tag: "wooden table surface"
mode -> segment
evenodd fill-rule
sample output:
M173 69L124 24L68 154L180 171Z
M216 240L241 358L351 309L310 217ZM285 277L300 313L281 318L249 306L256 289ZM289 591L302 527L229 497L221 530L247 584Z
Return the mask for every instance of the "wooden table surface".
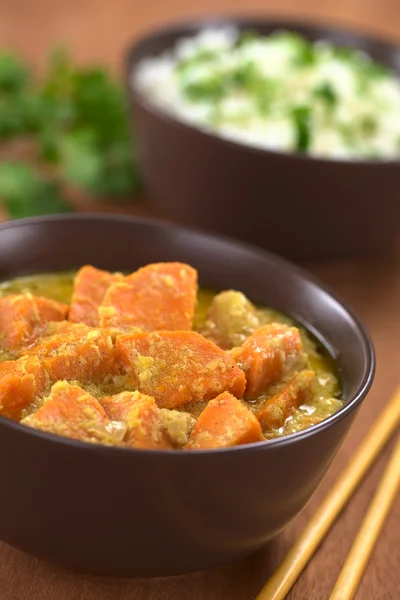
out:
M378 362L376 380L345 443L316 494L301 515L267 548L240 562L203 573L173 579L126 582L96 579L74 574L35 559L0 543L0 600L252 600L268 577L279 563L343 468L347 463L400 380L398 364L400 353L400 254L389 258L370 260L352 260L311 268L327 283L350 302L364 320L374 340ZM133 0L117 0L111 3L105 0L0 0L0 45L10 45L39 67L43 64L45 52L62 40L72 47L77 58L82 61L101 60L118 70L122 50L134 35L159 21L189 14L239 8L260 12L266 5L265 1L204 0L196 6L189 0L154 0L146 3ZM390 452L391 444L382 455L289 595L290 600L326 600L329 595ZM269 0L268 7L270 12L323 18L400 38L400 3L396 0L337 0L322 4L316 0ZM400 596L400 498L396 499L357 595L357 600L397 600Z

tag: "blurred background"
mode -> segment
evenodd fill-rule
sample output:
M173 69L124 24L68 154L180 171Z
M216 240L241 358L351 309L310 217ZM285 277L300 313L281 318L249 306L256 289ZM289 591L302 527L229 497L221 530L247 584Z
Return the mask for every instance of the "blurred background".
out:
M121 72L121 55L132 38L155 26L180 17L195 16L208 13L227 13L238 12L308 17L314 20L327 21L331 24L354 26L361 30L400 38L400 3L396 0L328 0L324 2L317 0L203 0L197 3L192 0L115 0L111 2L103 0L9 0L1 0L0 44L15 49L36 66L43 67L47 52L61 42L66 43L80 63L100 61L117 72Z
M288 16L339 26L343 25L391 39L400 39L400 2L396 0L329 0L324 3L317 0L204 0L199 4L189 0L113 0L62 0L0 0L0 138L0 219L71 210L111 211L131 213L146 212L145 193L140 184L140 175L131 167L127 125L124 119L124 95L122 81L124 52L133 39L156 26L184 17L208 14L236 14ZM67 104L71 75L77 72L82 100L78 109ZM78 110L76 127L66 135L62 124L69 119L71 110ZM39 91L31 84L30 92L24 93L28 81L44 80ZM92 65L100 65L100 70L90 71ZM89 104L96 97L97 106ZM82 66L87 70L82 74L79 70ZM84 121L89 113L89 122Z

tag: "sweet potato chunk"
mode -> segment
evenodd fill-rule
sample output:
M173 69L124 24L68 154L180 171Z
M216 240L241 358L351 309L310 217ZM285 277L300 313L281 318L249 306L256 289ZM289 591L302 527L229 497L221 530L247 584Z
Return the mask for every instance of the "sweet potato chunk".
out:
M34 403L44 392L47 380L39 360L35 357L23 357L15 361L7 361L0 363L0 414L15 420L19 420L24 410Z
M158 409L157 411L151 410L152 415L156 414L157 419L154 419L154 429L156 432L156 441L161 442L166 447L173 447L180 448L187 442L190 431L196 420L192 415L186 412L166 409ZM137 392L122 392L116 395L104 397L99 400L105 411L110 419L127 422L127 417L130 412L138 400L144 400L149 397ZM128 436L132 442L133 435ZM150 402L148 406L153 405Z
M121 424L110 421L98 400L76 385L72 385L64 381L60 381L53 385L49 396L35 413L25 418L21 422L26 425L65 437L90 442L100 442L106 444L120 444L127 429Z
M315 373L309 370L304 370L293 375L282 390L266 401L257 412L256 415L260 422L264 432L284 426L286 420L300 405L310 403L314 397L317 380Z
M201 333L213 341L220 347L227 350L240 345L260 326L260 315L256 308L246 297L243 293L237 291L230 290L219 293L215 296L209 308L207 315L207 320Z
M243 395L245 384L245 375L225 352L196 332L165 331L163 332L142 333L117 336L116 347L122 365L132 381L132 385L144 393L153 396L161 408L176 408L192 402L211 399L223 391L228 391L238 397Z
M91 331L95 330L95 328L90 327L83 323L76 323L68 321L62 321L58 322L52 322L48 323L40 338L37 343L41 343L45 339L57 335L71 336L74 340L78 336L82 336L87 334ZM33 345L29 351L32 353L34 353L35 344Z
M124 439L125 445L137 448L158 449L173 448L170 442L162 425L160 417L160 410L155 402L154 398L138 392L133 392L134 400L132 409L127 413L125 420L127 427L127 433Z
M299 330L296 328L277 323L273 323L259 328L239 348L235 348L231 351L231 355L245 373L247 382L244 396L245 400L252 400L256 398L266 390L268 386L278 381L293 369L299 369L304 366L306 358L302 350L302 345Z
M0 341L4 350L15 353L35 342L44 330L50 321L61 321L66 318L68 306L47 298L36 296L28 293L19 295L12 295L0 298Z
M45 329L35 343L28 347L22 348L16 355L20 357L25 356L36 356L37 352L37 349L43 349L45 342L49 343L49 339L53 338L61 343L65 343L67 339L74 341L87 335L91 331L96 330L82 323L72 323L68 321L62 321L58 322L52 322L48 323Z
M214 399L210 401L200 415L190 434L188 442L185 447L187 449L193 449L227 447L260 441L262 436L260 424L255 416L241 401L237 399L228 392L224 392Z
M97 399L77 385L69 383L65 381L59 381L52 386L51 391L49 395L35 413L28 418L46 422L77 422L85 420L96 422L108 423L108 418L105 411Z
M29 350L28 354L36 355L42 363L43 367L51 382L62 380L76 380L81 382L104 383L110 380L112 376L121 373L116 356L116 352L110 334L107 330L93 329L86 333L79 328L75 331L71 331L46 337Z
M99 324L98 309L104 298L106 292L110 285L122 278L122 275L118 273L114 274L107 271L100 270L90 265L86 265L79 270L75 277L74 283L74 287L69 314L69 320L74 322L84 323L95 328Z
M99 309L99 321L101 326L115 328L121 331L189 330L192 328L197 290L197 272L190 266L180 263L158 263L146 266L110 286Z
M125 391L118 394L110 396L106 396L99 399L99 401L103 407L106 413L111 420L124 421L127 415L132 408L135 401L135 394L141 394L138 392L133 392Z
M164 448L172 448L172 444L165 430L162 419L162 412L156 404L154 398L148 396L137 391L133 392L125 392L112 396L101 398L100 401L107 414L111 419L124 422L126 424L127 430L124 440L124 444L130 447L151 449Z

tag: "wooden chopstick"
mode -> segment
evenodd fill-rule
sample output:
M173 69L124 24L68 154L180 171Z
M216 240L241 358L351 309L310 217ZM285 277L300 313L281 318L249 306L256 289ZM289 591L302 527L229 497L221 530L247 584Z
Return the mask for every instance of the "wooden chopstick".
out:
M283 600L291 588L339 514L352 495L361 480L380 452L400 423L400 387L387 405L361 444L350 463L345 469L312 518L281 564L258 595L256 600Z
M381 480L359 531L351 548L347 558L329 600L351 600L354 596L380 532L400 486L400 436Z

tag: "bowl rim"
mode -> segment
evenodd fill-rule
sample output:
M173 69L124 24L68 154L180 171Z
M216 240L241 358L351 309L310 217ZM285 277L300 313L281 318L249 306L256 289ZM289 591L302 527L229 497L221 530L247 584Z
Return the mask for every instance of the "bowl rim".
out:
M365 366L363 375L354 394L334 413L319 423L298 432L292 433L279 438L224 448L200 449L183 452L176 449L155 450L117 447L79 441L34 429L6 417L0 415L0 428L4 426L48 442L55 442L61 445L93 452L129 456L144 456L148 458L164 456L176 456L178 460L186 460L186 456L223 455L229 453L262 451L269 447L274 448L288 445L318 434L341 421L361 404L370 389L374 379L376 362L374 346L365 326L354 310L333 291L315 276L306 270L275 254L256 246L225 235L215 234L200 229L167 222L159 219L139 216L138 217L104 213L99 214L87 213L73 213L32 217L0 223L0 236L3 231L29 225L52 223L62 221L100 222L113 221L156 227L184 233L190 233L206 241L211 239L236 246L261 258L267 258L279 266L322 290L344 309L360 336L365 358Z
M279 159L287 159L306 163L337 166L341 168L394 168L400 166L400 158L364 159L356 158L350 159L334 158L291 152L279 151L255 146L239 141L218 135L213 132L197 126L164 109L137 86L133 80L135 71L142 58L138 61L135 56L145 44L164 36L182 34L182 30L194 33L207 26L231 26L244 27L251 23L252 28L263 26L271 26L278 29L287 29L296 32L298 28L329 34L341 35L354 39L357 43L362 41L368 45L379 46L389 52L400 52L400 41L381 35L360 31L353 27L343 26L339 24L330 25L327 20L307 20L303 18L274 15L265 16L259 13L254 14L236 12L231 14L210 14L168 21L165 25L150 28L131 42L126 48L123 61L128 95L132 95L137 103L154 117L160 120L166 125L177 127L182 131L190 131L192 135L197 135L205 140L209 139L225 147L248 152L260 156L269 156ZM395 72L400 80L400 70Z

